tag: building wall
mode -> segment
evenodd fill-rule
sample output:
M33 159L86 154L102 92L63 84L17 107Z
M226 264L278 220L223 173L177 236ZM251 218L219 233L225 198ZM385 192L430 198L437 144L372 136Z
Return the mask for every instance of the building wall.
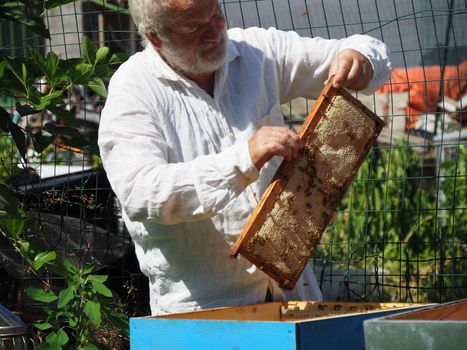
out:
M81 44L83 32L83 26L82 1L77 1L72 3L48 10L45 20L50 32L51 39L46 41L46 52L53 51L61 58L65 59L72 58L76 58L81 56Z

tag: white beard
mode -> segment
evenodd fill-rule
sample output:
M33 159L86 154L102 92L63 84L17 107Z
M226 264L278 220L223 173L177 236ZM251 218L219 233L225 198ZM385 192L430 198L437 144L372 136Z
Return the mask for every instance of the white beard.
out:
M216 50L211 53L208 57L204 57L203 54L204 50L212 48L214 44L204 44L199 47L195 55L186 52L185 48L178 47L169 41L162 39L163 44L160 49L160 53L172 68L183 73L187 73L193 75L197 75L215 72L220 68L225 61L227 54L227 47L228 39L227 32L224 30L222 34L222 39Z

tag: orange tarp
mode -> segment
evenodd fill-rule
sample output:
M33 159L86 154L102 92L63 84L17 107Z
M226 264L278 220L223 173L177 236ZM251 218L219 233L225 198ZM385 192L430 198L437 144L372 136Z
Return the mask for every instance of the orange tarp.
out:
M397 68L393 69L390 79L387 83L376 91L380 93L409 92L408 104L406 110L406 128L413 128L415 124L417 116L436 112L437 106L439 100L441 73L441 67L437 65L432 66L403 68ZM467 59L458 66L446 66L444 72L443 83L443 92L445 96L457 101L466 93L467 87Z

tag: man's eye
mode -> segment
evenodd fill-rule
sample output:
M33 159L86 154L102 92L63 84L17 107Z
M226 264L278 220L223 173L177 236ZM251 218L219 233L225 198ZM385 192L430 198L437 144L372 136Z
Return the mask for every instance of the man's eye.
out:
M193 34L197 32L199 30L200 26L193 26L191 27L187 27L183 28L183 32L187 34Z

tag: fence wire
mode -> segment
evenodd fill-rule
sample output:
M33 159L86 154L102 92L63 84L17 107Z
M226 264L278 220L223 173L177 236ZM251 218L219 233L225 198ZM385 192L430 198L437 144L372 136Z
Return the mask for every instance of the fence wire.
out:
M467 84L467 2L458 0L288 0L225 0L221 2L229 27L275 27L282 30L293 30L306 37L341 38L362 32L382 40L389 45L394 69L390 79L372 96L355 95L385 121L385 128L349 189L332 224L328 228L311 261L326 300L343 301L355 300L417 302L441 302L467 297L467 162L465 109ZM50 146L42 153L28 152L27 164L19 157L9 134L3 132L0 137L1 156L0 179L15 187L29 216L39 222L47 238L36 242L43 247L57 250L85 261L95 260L103 273L109 274L109 286L118 292L127 304L142 313L148 313L147 282L140 272L130 239L121 220L119 208L97 157L78 148ZM106 45L114 52L133 53L141 49L140 40L129 16L126 1L83 0L46 11L44 21L50 32L50 40L42 38L21 26L0 19L0 46L4 52L19 57L28 55L28 45L45 54L51 50L61 58L83 57L82 44L85 35L98 47ZM36 281L6 242L1 241L0 274L0 303L16 308L29 306L21 291ZM90 141L95 142L103 100L87 88L76 88L67 97L68 109L76 114L80 129ZM283 106L283 113L290 127L297 129L311 109L314 100L297 99ZM29 128L39 127L51 120L53 115L29 116L25 122ZM16 97L1 95L0 105L14 114Z

